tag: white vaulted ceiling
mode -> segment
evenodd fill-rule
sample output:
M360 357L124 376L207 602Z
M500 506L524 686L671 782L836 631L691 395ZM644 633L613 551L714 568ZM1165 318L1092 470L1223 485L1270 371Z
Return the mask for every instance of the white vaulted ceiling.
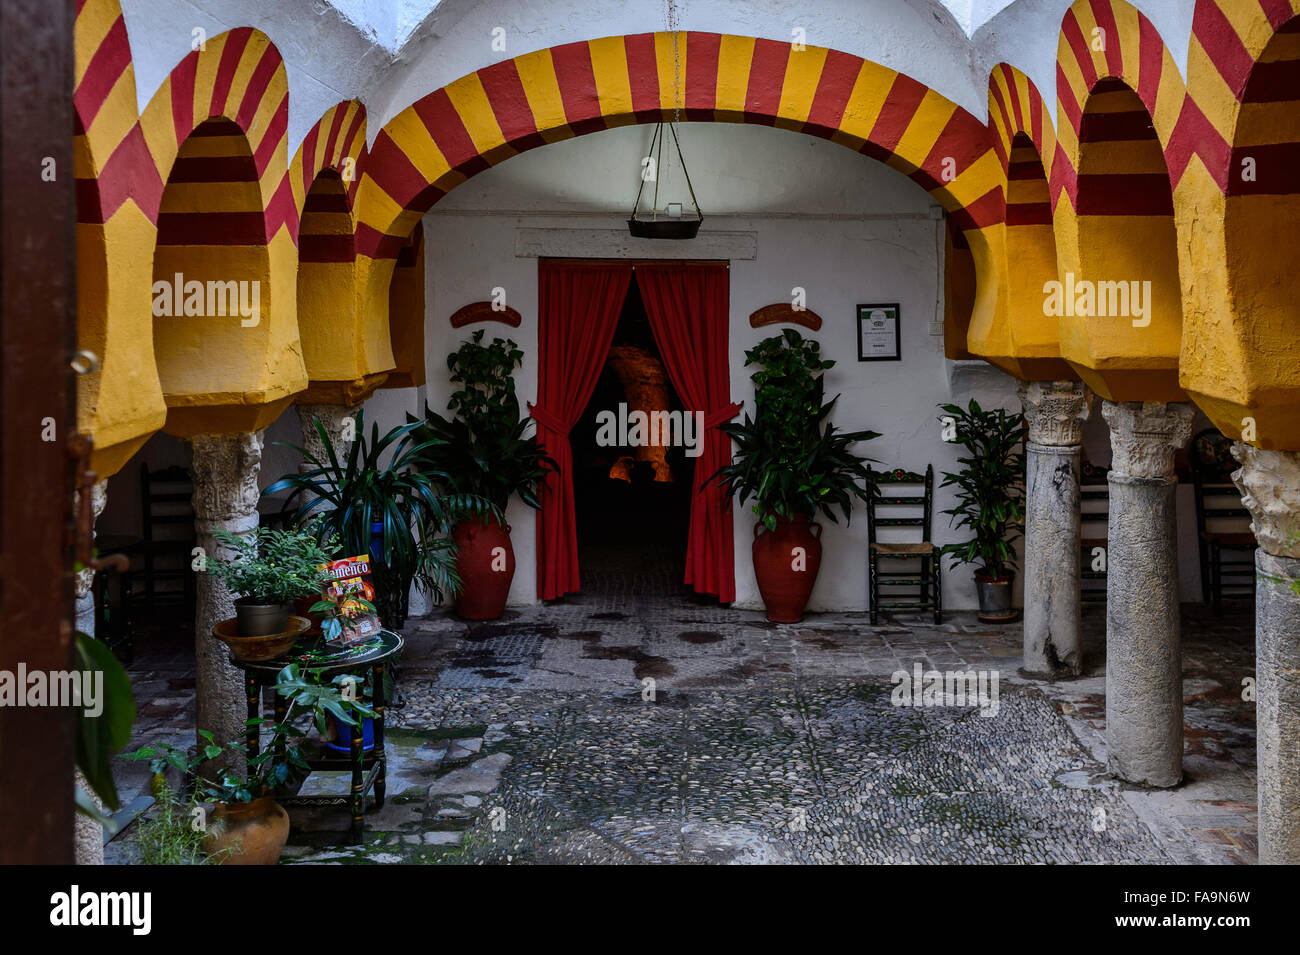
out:
M577 0L120 0L132 49L139 107L142 111L201 31L209 37L237 27L254 27L268 36L283 57L290 91L289 148L293 150L325 111L341 100L358 99L367 107L369 139L397 113L428 93L500 60L576 41L667 29L670 5L677 29L790 41L793 30L809 44L853 54L907 74L984 120L987 113L989 72L999 61L1007 61L1027 74L1050 104L1055 101L1056 59L1061 20L1073 0L799 0ZM1129 0L1153 21L1181 70L1185 70L1193 0Z

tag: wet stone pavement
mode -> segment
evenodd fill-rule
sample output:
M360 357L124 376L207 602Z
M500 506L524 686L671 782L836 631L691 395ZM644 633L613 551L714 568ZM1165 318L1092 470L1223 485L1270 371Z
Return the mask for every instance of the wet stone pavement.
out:
M609 593L597 592L474 625L444 613L408 622L398 705L390 709L388 803L367 814L364 844L346 846L346 809L296 809L284 863L816 863L843 862L995 863L1255 862L1254 704L1242 700L1242 680L1253 675L1253 622L1248 608L1214 619L1196 605L1183 608L1187 781L1174 791L1150 792L1119 785L1104 775L1104 607L1085 610L1088 671L1081 680L1046 685L1019 679L1020 626L991 626L966 613L949 613L938 627L925 615L884 619L873 628L866 614L814 614L798 625L769 624L760 612L727 609L678 592ZM186 739L192 725L192 679L186 687L185 659L174 654L137 661L138 739ZM924 669L997 672L997 706L893 706L891 673ZM109 861L131 858L130 827L109 845ZM146 790L139 766L123 773L126 798ZM344 786L342 780L313 776L307 787Z

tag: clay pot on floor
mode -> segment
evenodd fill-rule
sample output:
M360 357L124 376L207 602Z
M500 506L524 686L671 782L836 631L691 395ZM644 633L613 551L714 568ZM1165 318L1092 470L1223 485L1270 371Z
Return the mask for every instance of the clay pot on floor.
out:
M463 618L471 620L492 620L502 616L515 571L515 558L511 542L509 527L490 517L486 522L476 519L461 522L453 530L453 536L458 549L457 566L462 582L462 588L456 603L457 613Z
M288 812L269 796L265 796L248 803L219 804L209 817L207 834L204 838L204 847L209 854L222 853L217 860L222 865L272 865L277 863L288 838L290 823Z
M796 515L793 519L777 518L776 530L768 531L762 523L755 525L752 557L757 583L767 611L767 618L773 622L794 623L799 621L815 584L822 556L821 526L804 515Z

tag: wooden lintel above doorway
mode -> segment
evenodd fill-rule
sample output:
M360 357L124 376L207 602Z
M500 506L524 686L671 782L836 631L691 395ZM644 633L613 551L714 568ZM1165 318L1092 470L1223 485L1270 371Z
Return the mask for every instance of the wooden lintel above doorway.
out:
M635 239L624 229L521 228L516 229L515 257L522 258L601 259L640 260L720 260L724 261L753 260L757 258L757 233L752 231L702 231L696 238L685 240Z

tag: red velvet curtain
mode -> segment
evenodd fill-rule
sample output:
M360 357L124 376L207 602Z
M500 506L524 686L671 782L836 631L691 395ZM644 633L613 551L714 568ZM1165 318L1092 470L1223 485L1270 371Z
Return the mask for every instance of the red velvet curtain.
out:
M722 492L715 483L705 484L731 456L730 437L716 429L739 412L743 406L730 401L728 352L729 276L725 265L681 263L637 264L636 277L659 351L672 384L686 409L704 411L703 451L694 461L694 475L685 580L697 592L716 595L722 603L735 600L733 521Z
M536 524L538 591L540 599L555 599L580 588L574 502L572 450L568 435L591 397L605 363L632 275L632 265L617 262L555 263L539 262L539 404L529 406L541 444L560 469L546 478Z

